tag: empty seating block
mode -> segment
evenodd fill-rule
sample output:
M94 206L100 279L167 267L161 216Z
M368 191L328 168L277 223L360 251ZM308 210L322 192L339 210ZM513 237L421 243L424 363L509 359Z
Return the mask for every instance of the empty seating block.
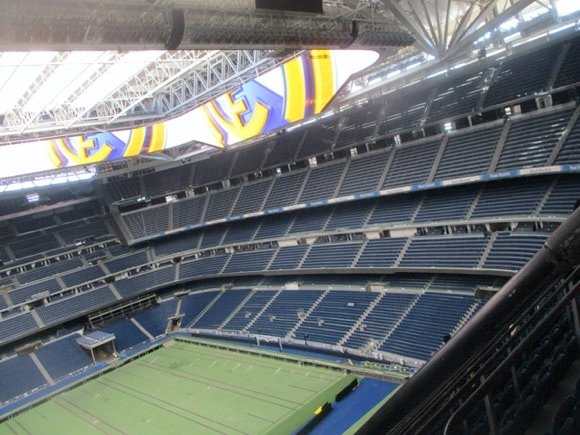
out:
M336 135L336 125L329 123L324 124L322 123L317 123L308 129L297 157L299 159L324 153L324 152L329 150L333 146ZM336 123L339 120L335 120Z
M234 161L234 165L230 173L230 177L236 177L245 174L254 172L262 168L261 162L263 162L265 153L268 145L268 141L263 141L263 142L247 146L240 149L236 154Z
M288 132L284 135L277 138L273 147L266 157L264 164L264 168L268 168L282 164L286 164L293 161L293 158L296 154L298 148L301 144L305 133L305 131L299 130L300 131Z
M385 197L377 199L375 207L368 221L368 225L403 223L410 222L412 214L419 203L416 195L404 194L406 195L398 195L394 197Z
M526 180L518 180L511 182L503 182L484 185L482 193L471 217L473 218L521 215L526 216L533 215L541 200L548 186L548 180L541 178L537 178Z
M192 165L188 165L149 174L143 177L146 194L151 197L158 197L166 194L178 192L183 190L190 184L190 180Z
M264 209L266 210L295 204L298 195L301 189L307 174L306 169L305 171L295 172L288 174L278 176L274 179L274 183L265 205Z
M163 286L174 283L175 267L173 266L166 266L146 273L140 273L129 278L119 280L114 283L115 287L124 298L128 298Z
M440 189L429 192L423 202L414 222L435 222L442 221L461 220L465 218L469 208L475 199L479 187L466 186L464 187Z
M496 75L486 95L484 107L486 107L516 99L539 92L545 89L555 64L560 51L561 45L548 47L535 50L532 56L522 56L514 58L509 58L502 63L499 71ZM513 85L517 82L517 86Z
M32 216L28 218L24 216L18 221L14 222L14 226L19 234L37 231L42 229L51 227L56 226L56 222L52 216L46 216L36 217Z
M432 276L428 274L421 274L414 273L410 274L401 274L389 275L386 279L386 284L388 288L405 289L424 290L431 281Z
M576 201L580 198L580 177L573 175L571 176L561 177L557 182L547 199L541 210L541 215L560 215L567 216L572 212Z
M407 185L426 182L441 142L440 138L439 140L425 142L420 144L414 144L396 149L394 159L386 177L383 187L383 189Z
M251 291L247 289L241 290L230 290L223 292L217 301L198 319L189 326L193 328L210 329L217 329L248 295Z
M176 229L201 223L203 210L207 199L207 195L204 195L191 198L188 198L181 201L177 201L170 203L173 210L173 228Z
M103 220L99 219L91 222L81 222L65 225L58 226L58 233L63 240L65 241L67 245L78 241L105 236L110 234L108 229Z
M244 220L230 224L225 235L220 245L237 244L244 242L247 242L251 240L259 227L262 221L261 219L251 219L247 220Z
M361 247L361 243L340 243L342 244L313 245L308 254L301 268L349 268L352 264Z
M43 234L33 233L33 235L17 237L14 242L10 243L10 248L17 258L22 258L39 253L39 252L48 251L60 247L59 243L53 234Z
M61 277L67 287L73 287L85 283L96 280L103 277L105 275L101 267L97 265L98 266L91 266L83 268L71 273L65 275L61 275Z
M212 156L208 159L202 161L195 164L193 169L194 173L193 184L195 186L203 186L212 182L224 180L229 174L235 155L234 153L227 152L225 153L220 153Z
M333 149L340 149L355 145L369 140L373 136L376 129L378 118L383 102L380 101L375 103L369 103L362 107L358 107L349 112L347 118L343 121L344 126L339 131L339 135L336 143Z
M57 281L53 278L40 282L20 287L17 288L9 293L10 298L14 304L19 304L24 302L30 299L33 295L41 293L47 292L51 294L59 291L61 288Z
M30 283L45 278L54 276L61 273L82 267L83 264L80 258L73 258L71 259L63 259L53 262L48 265L29 270L18 275L18 279L21 284Z
M417 294L395 293L387 292L364 319L360 326L355 331L345 343L345 346L356 349L366 349L371 350L377 347L392 330L393 328L410 306L419 296Z
M351 329L373 300L379 296L379 293L356 291L343 291L335 290L327 293L326 295L301 325L294 333L295 339L301 339L306 338L310 341L336 345L345 334Z
M380 151L375 153L352 158L346 175L343 182L338 196L344 196L356 193L375 191L379 189L379 183L391 152Z
M513 121L499 160L497 166L496 171L545 165L554 147L559 140L566 127L571 115L572 110L568 110L548 113L542 116L527 117L519 120Z
M241 193L231 214L235 216L247 213L261 211L266 196L273 182L274 181L270 178L249 184L243 184Z
M257 319L249 329L249 332L256 334L261 334L280 337L284 337L295 327L298 322L322 294L322 291L314 290L290 290L288 291L282 291L263 313Z
M121 319L110 324L98 327L98 330L114 334L115 336L115 346L118 351L126 350L138 344L149 340L147 336L128 319Z
M318 231L324 230L327 221L331 212L330 208L324 207L320 207L316 208L302 210L298 212L289 233L300 233Z
M141 196L139 182L139 178L130 178L122 180L117 180L113 182L106 184L106 189L109 194L114 201L132 198L136 197Z
M134 239L138 239L158 235L168 230L169 228L169 205L161 205L154 207L122 215L123 221L129 230Z
M431 90L426 90L424 86L408 86L398 92L393 92L387 95L387 100L390 104L387 104L386 111L383 122L379 123L378 131L378 135L389 134L393 132L407 129L411 129L418 126L425 114L426 104L426 96Z
M403 320L387 338L380 350L418 359L427 360L443 345L445 335L452 333L475 301L472 296L460 296L431 293L424 293L405 316Z
M224 218L230 215L230 213L241 187L236 187L224 190L215 191L211 193L204 217L204 221L208 222L211 221Z
M223 225L219 225L217 226L213 226L206 228L203 232L203 236L200 244L200 248L205 248L210 247L219 246L227 230L227 227Z
M482 71L477 73L459 77L448 82L440 86L437 93L431 102L428 119L431 120L438 120L453 116L462 115L471 113L475 110L482 91L483 78L484 74Z
M181 280L197 277L206 276L210 277L218 275L224 267L226 261L229 257L230 254L224 255L202 257L192 261L182 263L180 267L179 278Z
M32 390L43 386L47 383L29 355L20 355L0 362L0 403L8 402L9 400L21 395Z
M456 275L438 274L429 287L429 290L443 291L464 292L473 293L478 286L493 286L496 280L496 277L480 276ZM505 280L500 278L502 283Z
M374 268L387 268L393 266L407 238L392 238L386 237L381 239L369 240L366 244L364 250L357 262L356 267L361 268L365 267Z
M169 255L182 252L193 251L197 249L200 241L201 236L201 232L187 232L168 238L164 238L155 242L154 247L155 253L157 257Z
M493 127L481 128L474 131L466 131L462 130L452 134L450 134L442 157L439 163L435 177L436 180L454 178L469 175L477 175L483 173L488 172L493 155L497 146L503 125Z
M557 78L553 86L555 88L580 82L580 38L576 38L571 41L563 63L560 68Z
M107 269L112 273L117 273L121 271L133 268L137 266L143 265L148 263L147 255L145 251L141 251L130 255L117 258L107 261L104 263Z
M89 313L112 303L117 300L111 291L108 287L100 287L93 290L82 293L65 299L54 301L50 304L35 309L45 325L51 325L58 324L66 320L77 317L85 313Z
M428 237L414 237L401 262L400 267L438 267L461 268L472 268L476 267L488 242L488 236L468 236L462 237L449 236L436 238Z
M92 360L88 353L77 344L76 340L79 336L77 333L64 338L53 341L40 347L34 352L51 377L55 380L84 368L92 364Z
M529 234L501 232L495 241L484 265L485 268L504 269L517 271L539 251L547 238L548 234Z
M152 336L157 337L165 333L169 317L176 314L177 301L174 299L163 302L151 308L149 308L142 312L133 316L144 329L149 332Z
M204 292L193 293L183 298L180 311L183 315L181 326L185 327L190 324L192 320L196 318L214 298L218 295L219 291L206 291Z
M558 164L576 164L580 163L580 122L576 121L571 130L568 136L564 142L556 158L555 163Z
M296 269L300 264L308 248L308 245L298 245L296 246L282 247L278 249L274 259L269 268L269 270L285 270Z
M248 324L252 321L263 308L273 297L277 292L273 290L263 290L259 291L255 291L252 295L243 305L230 320L226 323L222 329L226 330L241 331L248 326Z
M311 170L299 202L306 202L332 198L344 170L346 162L344 161L337 163L331 163L320 166L313 167Z
M272 239L285 235L287 233L290 226L294 220L296 215L295 213L284 213L282 214L278 214L266 216L263 218L262 223L258 231L254 237L255 240Z
M38 327L31 313L25 313L16 316L0 320L0 343L7 341L10 339L18 337L36 330Z
M267 267L275 251L273 250L257 250L259 251L239 252L234 253L224 270L223 273L259 272L264 271Z
M325 229L327 231L345 229L356 229L363 228L366 221L371 211L373 205L373 201L359 201L351 203L335 206L330 219Z

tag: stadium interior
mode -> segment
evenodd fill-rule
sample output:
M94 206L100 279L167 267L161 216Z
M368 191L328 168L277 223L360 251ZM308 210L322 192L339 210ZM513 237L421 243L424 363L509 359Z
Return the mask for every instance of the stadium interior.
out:
M248 433L533 434L580 434L580 318L577 311L580 274L580 11L572 0L404 0L292 2L225 0L90 2L82 7L70 0L57 0L49 11L44 1L26 0L0 8L0 106L0 432L27 433L26 413L47 406L52 397L92 390L88 381L98 376L106 384L136 362L144 365L171 356L178 362L199 346L208 355L235 348L241 363L260 365L248 356L263 349L276 354L281 368L305 357L342 365L342 375L321 370L320 392L346 386L355 376L383 379L396 385L342 426L322 426L329 417L346 412L339 399L306 415L259 428L246 421ZM148 137L162 134L150 125L165 125L166 140L174 138L169 121L230 95L269 71L288 70L295 59L314 59L313 51L347 49L376 51L378 60L344 80L329 103L286 124L219 147L193 138L168 148L98 161L69 155L70 163L36 171L34 145L128 129ZM10 151L19 150L24 170L10 175ZM203 130L198 123L190 123L183 136ZM95 422L94 433L118 433ZM375 386L360 383L358 400ZM109 82L94 90L91 85L107 75ZM252 123L240 115L240 131ZM310 404L314 395L295 398ZM199 373L212 373L210 362Z

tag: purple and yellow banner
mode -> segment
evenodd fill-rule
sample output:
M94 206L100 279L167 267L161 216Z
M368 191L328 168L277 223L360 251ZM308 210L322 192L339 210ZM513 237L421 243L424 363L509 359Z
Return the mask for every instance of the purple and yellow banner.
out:
M331 50L312 50L303 53L268 72L229 91L213 100L178 117L156 124L125 130L73 136L51 140L17 144L0 147L1 178L59 168L92 164L154 153L195 141L222 148L271 132L321 113L339 90L353 74L366 68L377 60L378 55L375 51Z

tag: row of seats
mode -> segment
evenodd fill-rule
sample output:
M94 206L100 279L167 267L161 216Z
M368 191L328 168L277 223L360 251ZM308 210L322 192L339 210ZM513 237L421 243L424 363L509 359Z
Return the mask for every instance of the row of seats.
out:
M261 273L265 271L279 271L317 269L341 270L353 268L382 269L393 267L410 268L484 268L516 271L540 249L548 234L519 232L517 233L502 232L495 234L495 241L490 235L480 234L449 236L416 236L412 238L386 238L363 241L348 241L308 245L287 246L274 249L263 249L205 256L182 262L179 266L169 265L151 269L116 281L112 287L100 285L93 289L59 298L60 286L55 278L19 288L8 293L14 303L26 302L29 297L46 290L52 295L50 303L35 309L43 323L48 326L110 304L119 298L128 299L148 291L172 284L176 279L183 281L226 274ZM37 327L34 321L14 331L8 327L11 317L1 321L4 339L19 335L28 329ZM74 273L82 276L82 269ZM86 271L91 271L94 267L88 266Z
M436 85L427 81L387 93L382 100L376 98L364 105L325 120L307 128L289 132L279 137L271 144L265 141L253 146L251 150L241 150L235 153L220 154L204 162L148 175L141 180L134 178L120 179L105 185L112 200L120 200L145 195L160 196L182 190L189 185L198 186L220 181L229 176L237 176L326 152L331 149L338 150L371 141L378 135L395 133L418 126L423 118L429 123L454 117L480 112L484 108L522 98L528 98L546 90L559 53L564 49L565 57L552 87L559 88L577 83L580 79L575 69L579 38L575 39L537 50L523 62L516 56L483 62L484 70L455 75L442 82L438 75ZM462 171L475 170L483 173L487 168L493 152L487 146L498 139L499 133L494 131L487 135L481 131L479 137L467 144L478 153L471 153ZM454 166L442 162L441 176ZM447 149L455 147L451 138ZM426 95L432 95L429 105L426 100ZM260 161L256 161L256 156L264 156ZM487 158L488 165L480 165ZM483 101L482 107L478 107L479 101ZM476 154L482 155L473 160Z
M381 151L288 173L201 195L139 211L130 212L122 215L122 220L135 240L161 234L167 231L227 217L313 201L427 182L441 145L440 139L385 151ZM574 108L550 112L541 117L533 116L513 121L497 164L497 171L543 166L562 135L573 112ZM496 145L497 140L491 145L493 138L499 139L500 125L489 129L478 128L472 132L459 132L449 138L435 173L435 180L481 174L488 170ZM566 157L556 157L555 164L576 163L580 158L580 147L574 131L562 146L561 151L566 153Z
M200 301L201 297L207 305L194 316L187 316L188 323L182 322L182 326L199 329L249 332L255 334L309 341L367 351L379 350L425 361L441 347L447 335L452 333L482 307L484 302L469 295L434 293L390 293L337 290L333 291L313 290L288 290L284 291L239 289L230 291L195 293L187 297Z
M229 224L230 229L224 237L226 226L221 225L221 237L212 226L206 230L201 246L206 247L260 239L273 238L287 234L314 231L329 231L347 228L361 228L368 225L407 223L423 223L517 216L566 216L572 211L574 203L580 196L580 186L577 175L562 175L558 177L547 176L462 186L357 201L350 203L272 215L262 218L246 219ZM146 231L153 225L157 230L170 227L168 221L148 223L148 229L140 223L145 219L155 219L150 213L157 208L123 216L124 221L131 229L134 238L144 238L157 235ZM179 214L181 228L197 224L199 220L186 220L183 214ZM173 207L174 211L186 202L160 206L160 208ZM201 219L201 213L189 217ZM217 239L211 240L207 235L213 235ZM169 214L164 213L162 219L168 218ZM176 237L178 245L183 243ZM187 201L194 202L195 198Z
M380 292L317 290L274 290L270 289L250 290L253 285L277 286L288 281L288 277L233 278L199 282L189 286L192 293L179 301L172 297L132 315L97 327L96 329L115 334L117 351L128 349L165 333L169 319L178 314L182 316L182 327L252 333L342 346L368 352L376 350L394 328L412 328L415 322L407 318L418 301L436 305L428 301L446 300L445 305L454 306L446 299L450 296L437 291L460 292L453 297L483 303L470 296L477 287L502 285L503 279L482 276L440 275L350 277L337 275L333 277L310 276L296 277L296 283L303 286L316 285L352 285L358 288L368 278L392 290ZM76 341L76 333L44 343L34 350L34 355L52 379L56 381L91 365L92 361L88 353L80 348ZM47 380L42 377L33 377L26 383L13 382L9 375L17 364L39 373L31 358L25 354L0 361L0 384L4 393L0 401L5 401L46 384ZM31 312L18 317L3 320L0 339L11 334L12 327L36 328ZM59 323L71 317L65 311L99 306L98 300L87 299L73 305L63 303ZM429 352L435 351L441 344L440 336L432 342ZM427 325L426 336L440 333L439 329ZM408 357L423 359L424 355L412 352L401 353ZM91 292L101 298L105 289L101 288ZM214 289L226 285L235 289L223 291ZM421 293L430 288L437 293ZM412 293L401 293L401 289L409 289Z

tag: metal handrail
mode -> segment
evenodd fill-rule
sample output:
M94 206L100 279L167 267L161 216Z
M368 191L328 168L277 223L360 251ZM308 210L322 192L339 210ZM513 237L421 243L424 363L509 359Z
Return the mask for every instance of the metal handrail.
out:
M429 404L425 405L420 415L413 415L411 425L420 424L421 426L415 430L419 432L427 426L453 403L454 399L465 396L467 388L474 386L467 381L458 387L459 383L465 374L469 373L470 380L480 379L490 372L490 365L496 363L498 354L508 354L509 349L520 336L513 336L513 330L525 331L541 316L541 312L533 309L541 301L545 305L561 291L561 278L553 281L551 285L547 286L547 290L533 298L533 292L528 299L522 303L529 308L519 314L517 319L509 321L511 327L502 329L490 342L486 347L466 360L463 366L455 377L457 381L450 384L444 384L430 395L431 399ZM444 395L450 397L442 407L440 397ZM421 416L428 415L427 421L422 421ZM478 365L480 367L474 372L473 367ZM432 407L437 407L437 412L432 411ZM553 293L546 300L546 294ZM448 392L455 389L454 394ZM404 425L403 421L397 427ZM406 430L410 429L407 425Z
M476 360L469 358L467 367L465 355L477 355L481 358L485 353L483 349L495 341L502 330L511 330L506 322L514 322L514 316L519 316L525 306L535 295L542 294L553 284L553 279L567 274L580 263L580 207L567 218L552 234L545 243L543 248L460 330L451 339L442 350L435 354L427 364L405 384L400 389L395 396L381 406L373 416L358 429L359 434L388 432L397 433L407 433L412 432L406 424L415 428L421 424L421 419L411 418L421 414L435 398L443 399L447 399L450 395L434 394L457 387L460 373L465 374L466 368L477 368ZM425 401L425 391L433 392Z
M552 323L561 313L564 308L573 298L580 289L580 266L575 272L564 284L565 286L570 283L573 278L578 278L574 285L569 291L530 332L516 347L492 372L480 385L460 406L450 417L445 427L444 434L447 435L449 428L452 427L455 420L465 414L467 407L471 405L476 399L482 399L485 394L489 393L494 383L499 375L503 374L505 369L511 365L515 359L519 357L528 347L539 339L546 331Z

